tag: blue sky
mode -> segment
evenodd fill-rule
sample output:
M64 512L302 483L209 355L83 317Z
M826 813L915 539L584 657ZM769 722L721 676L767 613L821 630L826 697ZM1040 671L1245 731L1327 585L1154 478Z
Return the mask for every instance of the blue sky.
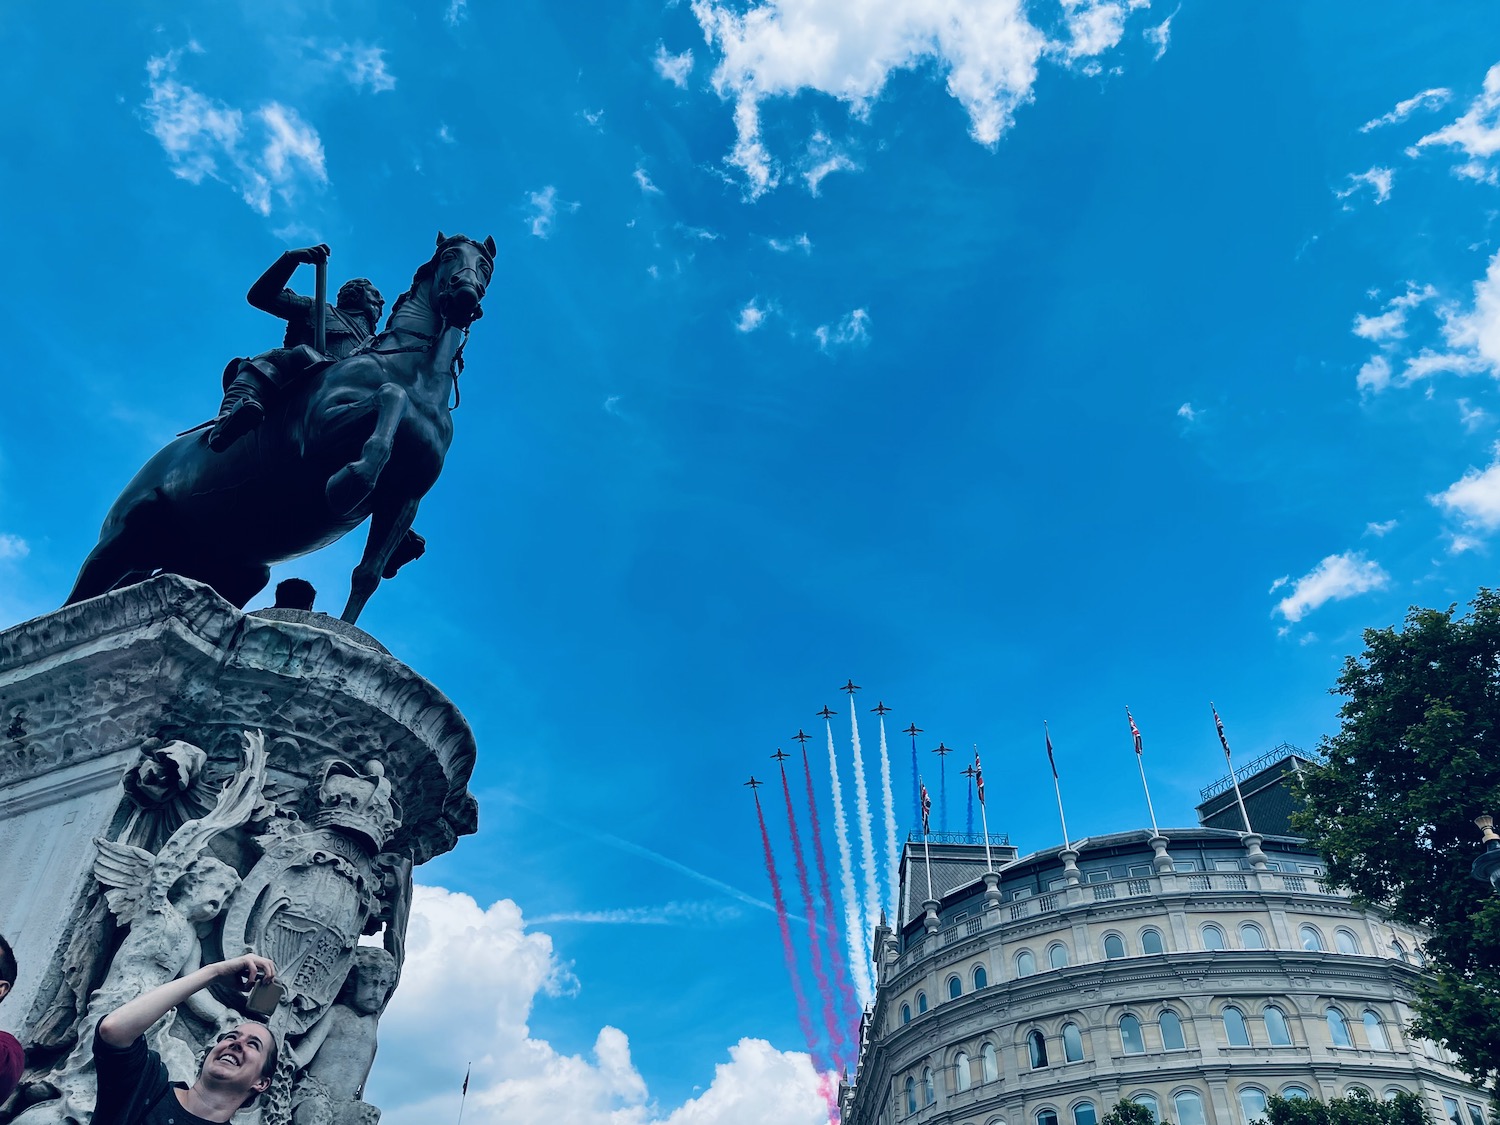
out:
M1140 722L1162 822L1191 823L1198 788L1222 773L1209 699L1245 760L1283 740L1311 748L1336 720L1328 689L1363 628L1398 622L1408 605L1459 602L1492 576L1500 517L1500 239L1500 19L1491 5L1160 3L879 0L672 3L136 4L114 11L22 0L1 11L6 276L0 283L9 372L0 424L0 623L59 604L110 500L151 451L213 410L224 360L277 342L280 326L243 303L247 286L286 246L330 242L334 280L366 274L394 299L441 230L497 239L497 271L471 342L452 455L417 519L430 553L378 592L361 622L462 706L480 738L481 833L422 871L429 942L387 1019L372 1095L396 1124L454 1110L463 1062L476 1060L469 1113L511 1121L817 1119L772 913L756 824L743 781L853 679L932 745L979 746L1004 795L991 824L1029 851L1058 841L1040 726L1050 720L1075 835L1142 825L1123 706ZM312 578L335 613L360 543L356 538L279 571ZM768 800L772 837L787 865L785 819ZM950 774L950 827L963 827L956 774Z

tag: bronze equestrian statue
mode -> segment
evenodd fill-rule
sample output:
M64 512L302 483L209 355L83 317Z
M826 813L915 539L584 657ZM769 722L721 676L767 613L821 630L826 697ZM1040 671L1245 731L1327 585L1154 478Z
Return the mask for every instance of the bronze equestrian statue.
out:
M288 318L289 359L273 353L233 364L224 408L207 434L200 429L179 436L145 464L114 504L66 602L71 604L166 571L204 582L241 608L267 585L271 566L326 546L370 518L366 548L353 576L343 619L354 623L381 580L420 550L420 540L409 534L419 503L440 473L453 434L450 395L456 400L463 348L493 273L496 243L438 233L436 253L416 271L411 288L396 301L383 331L354 344L329 331L326 351L349 347L344 356L297 353L302 343ZM294 312L306 299L281 288L302 260L316 261L319 247L285 256L260 280L288 297L274 311ZM243 426L235 421L248 394L255 399ZM209 433L217 431L220 450L211 449ZM350 291L350 303L370 298ZM342 289L339 308L348 312Z

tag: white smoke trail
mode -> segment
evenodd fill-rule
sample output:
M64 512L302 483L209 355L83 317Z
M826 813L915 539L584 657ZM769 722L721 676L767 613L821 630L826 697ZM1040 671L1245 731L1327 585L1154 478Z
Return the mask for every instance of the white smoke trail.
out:
M851 714L852 749L856 790L856 810L859 829L864 879L864 898L865 924L863 932L863 942L868 944L879 919L878 867L874 849L871 813L854 698L850 695ZM872 959L867 955L867 963Z
M870 963L864 952L864 943L860 937L859 899L854 880L851 853L834 742L831 730L831 721L825 718L836 839L839 855L850 972L861 1007L869 1004L873 997L873 986Z
M891 764L888 753L883 713L880 717L880 750L882 793L884 803L886 839L888 890L889 897L888 917L892 926L898 925L899 915L897 910L899 899L899 857L897 841L897 826L893 795Z

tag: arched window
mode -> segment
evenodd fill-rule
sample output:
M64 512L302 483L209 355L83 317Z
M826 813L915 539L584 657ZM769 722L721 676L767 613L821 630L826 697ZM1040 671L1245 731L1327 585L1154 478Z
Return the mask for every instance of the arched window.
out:
M1407 949L1399 939L1393 939L1390 945L1390 947L1395 956L1404 963L1409 963L1409 957Z
M1287 1022L1284 1013L1278 1008L1274 1006L1268 1006L1264 1011L1263 1015L1269 1043L1273 1046L1289 1046L1292 1042Z
M1050 966L1054 969L1059 969L1067 966L1069 962L1068 950L1064 944L1056 943L1049 947L1047 953Z
M1240 925L1239 930L1242 947L1247 950L1262 950L1266 948L1264 934L1259 925L1252 922L1245 922Z
M963 1091L970 1088L972 1076L971 1074L970 1057L964 1052L960 1050L954 1058L953 1066L954 1070L954 1088L958 1091Z
M998 1061L996 1049L990 1042L982 1045L981 1054L983 1081L990 1082L998 1079Z
M1352 1047L1352 1042L1346 1020L1342 1013L1336 1008L1330 1006L1326 1011L1326 1020L1332 1043L1335 1047Z
M1131 1101L1143 1106L1149 1110L1153 1122L1160 1122L1160 1114L1159 1103L1155 1096L1149 1093L1143 1093L1134 1097Z
M1072 1112L1074 1125L1097 1125L1097 1117L1095 1108L1091 1102L1083 1101L1074 1106Z
M1048 1109L1037 1111L1035 1118L1037 1125L1058 1125L1058 1116L1056 1112Z
M1200 931L1202 940L1203 948L1210 951L1220 951L1226 949L1226 941L1223 929L1214 923L1209 923L1202 926Z
M1027 1042L1031 1069L1039 1069L1048 1066L1048 1060L1045 1040L1040 1030L1033 1030L1027 1034Z
M1201 1097L1196 1091L1181 1091L1173 1097L1173 1101L1177 1119L1178 1125L1206 1125Z
M1222 1019L1228 1044L1232 1046L1250 1046L1248 1031L1243 1014L1239 1008L1231 1006L1225 1008L1222 1013Z
M1391 1049L1379 1015L1373 1010L1367 1008L1361 1016L1368 1045L1372 1050L1386 1051Z
M1308 951L1320 952L1325 951L1325 946L1320 932L1314 927L1310 925L1302 925L1299 930L1299 936L1303 950Z
M925 1013L928 1009L928 1003L925 991L919 991L916 996L917 1008L917 1014Z
M1145 1045L1139 1020L1134 1015L1126 1014L1120 1018L1119 1027L1124 1054L1145 1054Z
M1164 952L1164 944L1161 932L1153 928L1149 928L1142 931L1140 938L1143 952L1148 955L1155 954L1160 954Z
M917 1110L916 1084L914 1077L908 1076L905 1083L907 1110L908 1114L914 1114Z
M1016 977L1024 977L1032 975L1036 972L1036 965L1034 955L1028 950L1022 950L1015 955Z
M1062 1028L1065 1062L1072 1062L1082 1061L1084 1056L1083 1041L1078 1027L1072 1023L1065 1023Z
M984 965L979 965L974 968L972 976L973 980L973 986L975 990L981 990L987 987L987 973Z
M901 1006L901 1022L903 1025L909 1023L912 1015L910 1005L904 1002Z
M1368 1088L1358 1084L1350 1084L1345 1089L1345 1096L1349 1097L1369 1099L1373 1101L1373 1092Z
M935 1100L935 1087L932 1069L924 1067L922 1076L923 1096L923 1104L931 1106Z
M962 982L960 978L955 975L948 980L948 992L951 999L959 998L962 994Z
M1420 944L1414 943L1412 951L1412 958L1417 966L1425 968L1427 965L1427 960Z
M1116 934L1109 934L1104 937L1103 948L1107 959L1123 959L1126 955L1125 945L1122 938Z
M1384 1101L1390 1102L1395 1100L1399 1095L1405 1091L1398 1087L1387 1087L1384 1091L1382 1096Z
M1165 1050L1185 1049L1186 1045L1182 1025L1180 1019L1174 1011L1167 1009L1162 1012L1159 1018L1159 1023Z
M1263 1091L1255 1087L1246 1086L1241 1088L1239 1092L1239 1100L1245 1125L1252 1125L1252 1123L1265 1117L1267 1106L1267 1097Z
M1308 1092L1305 1088L1293 1085L1284 1088L1281 1094L1282 1097L1289 1100L1308 1100L1309 1096Z
M1358 938L1352 931L1346 928L1337 928L1335 932L1335 946L1339 953L1351 955L1359 955L1362 951Z

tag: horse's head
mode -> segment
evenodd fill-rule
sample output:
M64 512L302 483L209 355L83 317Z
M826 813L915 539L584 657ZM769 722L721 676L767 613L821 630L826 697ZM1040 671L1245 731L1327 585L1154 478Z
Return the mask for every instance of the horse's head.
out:
M462 235L448 236L438 232L434 268L432 295L439 312L448 323L465 328L482 315L481 303L492 274L496 249L493 237L487 237L482 244Z

